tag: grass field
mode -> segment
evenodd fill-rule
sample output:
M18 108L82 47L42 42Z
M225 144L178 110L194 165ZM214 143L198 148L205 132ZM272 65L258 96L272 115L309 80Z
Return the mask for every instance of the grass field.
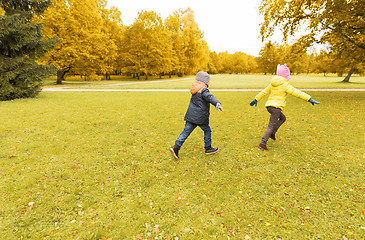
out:
M265 130L269 115L264 107L264 99L257 108L248 105L257 92L212 92L223 104L224 112L211 110L211 126L213 130L213 145L221 149L219 154L205 157L203 149L203 132L197 129L188 139L180 151L181 158L174 161L168 150L183 129L183 119L190 97L189 92L42 92L38 98L1 102L0 129L0 233L3 239L299 239L364 239L365 233L365 145L365 92L308 92L322 104L314 106L294 97L288 97L286 112L287 120L277 134L278 140L268 142L269 152L264 152L256 148Z
M186 76L182 78L174 78L170 79L166 77L162 79L152 79L149 81L132 79L118 76L112 76L112 81L85 81L77 77L71 77L70 80L64 81L64 85L61 85L61 87L79 88L99 88L116 89L120 88L127 89L133 88L160 89L172 89L170 88L183 89L190 88L194 76ZM350 83L345 83L341 82L344 77L339 77L332 75L325 77L321 75L293 75L290 81L295 87L308 89L331 88L355 88L353 89L365 88L365 76L361 76L355 75L350 79ZM269 83L273 75L212 75L211 87L218 89L261 89L266 87ZM55 84L55 79L50 79L45 82L45 87L60 87Z

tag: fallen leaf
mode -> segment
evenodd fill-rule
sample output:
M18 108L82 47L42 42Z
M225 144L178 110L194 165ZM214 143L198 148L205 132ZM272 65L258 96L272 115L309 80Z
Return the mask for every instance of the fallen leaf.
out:
M29 202L28 205L31 210L34 206L34 202Z

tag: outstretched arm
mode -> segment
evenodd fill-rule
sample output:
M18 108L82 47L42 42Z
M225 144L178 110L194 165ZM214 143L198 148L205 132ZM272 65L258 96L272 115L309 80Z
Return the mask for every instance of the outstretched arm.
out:
M222 106L221 104L217 98L213 95L210 92L207 88L204 88L201 93L203 98L207 101L209 102L216 107L217 111L219 108L222 112L223 110Z
M295 88L290 84L288 84L286 91L288 93L296 97L298 97L304 100L310 102L314 107L314 104L320 104L320 102L316 101L315 100L311 98L311 96Z
M257 105L258 101L262 99L265 96L270 93L270 86L272 85L268 85L265 89L263 89L260 93L255 96L254 101L253 99L250 103L249 102L250 106L254 106L254 104L257 108Z
M259 101L265 96L269 94L271 90L271 84L270 84L258 94L255 96L255 98L258 102Z
M306 93L301 91L298 89L294 87L290 84L287 84L285 91L289 94L293 95L294 96L302 99L306 101L310 101L308 100L312 97Z

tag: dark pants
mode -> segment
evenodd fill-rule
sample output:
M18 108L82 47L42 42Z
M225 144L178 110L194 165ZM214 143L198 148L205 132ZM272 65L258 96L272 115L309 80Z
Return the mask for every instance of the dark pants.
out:
M268 127L261 141L261 143L266 145L267 142L269 138L275 134L283 123L286 121L286 116L283 114L281 109L279 108L271 107L267 107L268 112L271 114Z
M209 125L198 125L190 122L186 122L185 127L183 131L178 138L175 143L177 146L181 147L185 141L196 127L199 126L204 132L204 139L205 147L207 147L211 146L212 141L211 140L211 135L212 131Z

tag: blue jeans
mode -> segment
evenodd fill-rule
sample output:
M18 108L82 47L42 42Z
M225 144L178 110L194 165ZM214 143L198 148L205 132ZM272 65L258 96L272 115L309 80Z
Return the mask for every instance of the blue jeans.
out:
M177 146L181 147L185 141L196 127L199 126L204 132L204 139L205 147L207 147L211 146L212 141L211 140L211 135L212 131L209 125L198 125L190 122L186 122L185 127L183 131L178 138L175 143Z

